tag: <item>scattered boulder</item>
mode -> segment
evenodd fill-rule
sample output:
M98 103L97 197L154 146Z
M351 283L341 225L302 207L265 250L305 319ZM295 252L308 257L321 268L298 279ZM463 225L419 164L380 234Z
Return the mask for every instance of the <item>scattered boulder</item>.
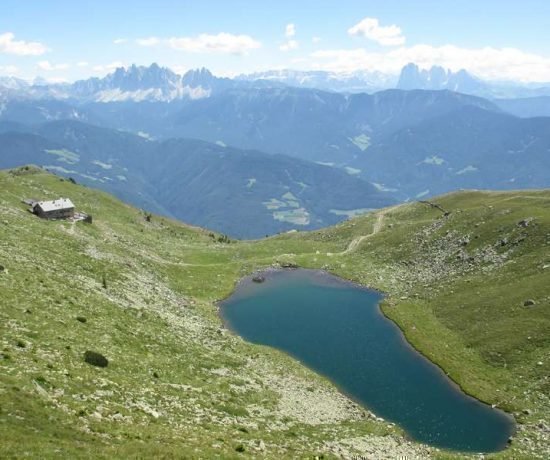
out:
M5 271L5 267L4 266L0 264L0 273L4 271Z
M295 263L291 262L283 262L280 264L281 268L293 269L297 269L298 267L299 266Z
M88 320L84 317L82 316L78 316L77 315L76 320L82 323L86 323L87 321Z
M517 225L523 228L527 228L534 219L533 217L529 217L520 221L519 221Z
M530 306L535 306L536 304L536 302L532 299L528 299L526 300L525 300L523 305L527 307Z
M462 246L467 246L470 242L470 238L468 237L464 237L459 240L459 244Z
M253 275L252 281L256 283L263 283L265 281L265 277L261 275L255 275L254 277Z
M108 359L100 353L88 350L84 354L84 361L89 364L92 365L99 367L107 367L108 365Z

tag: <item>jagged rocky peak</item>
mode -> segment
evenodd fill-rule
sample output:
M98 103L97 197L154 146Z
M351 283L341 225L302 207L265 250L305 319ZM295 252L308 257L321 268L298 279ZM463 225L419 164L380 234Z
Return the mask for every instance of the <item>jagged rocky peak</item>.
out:
M72 91L75 96L102 102L122 101L126 100L141 101L145 100L166 101L188 97L193 99L208 97L213 87L224 79L218 79L204 68L187 72L183 77L168 68L159 66L156 62L148 66L140 66L133 64L128 67L120 67L110 74L103 78L95 78L79 81L72 85Z
M160 67L158 64L154 63L148 67L144 66L137 66L133 63L129 68L119 67L111 74L104 78L109 81L111 88L119 88L126 91L133 91L142 89L157 88L162 88L166 86L175 86L181 79L181 77L168 68Z
M442 66L433 66L429 72L429 80L432 86L437 87L441 87L446 85L448 80L449 75L449 71L445 70Z
M409 63L403 67L398 81L397 88L407 90L417 89L438 90L448 89L454 91L474 94L483 90L486 85L483 81L472 75L464 69L454 72L447 70L440 66L433 66L429 69L421 69L416 63Z
M198 87L200 86L204 88L210 87L212 83L216 78L209 70L204 67L198 69L193 69L188 71L183 75L182 80L183 84L190 87Z
M413 63L409 63L402 68L398 83L396 88L403 89L414 89L423 88L424 84L420 69L417 65Z

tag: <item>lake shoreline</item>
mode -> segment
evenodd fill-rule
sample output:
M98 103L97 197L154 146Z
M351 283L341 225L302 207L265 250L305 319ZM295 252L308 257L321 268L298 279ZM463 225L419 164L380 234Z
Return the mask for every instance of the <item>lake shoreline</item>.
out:
M267 267L253 272L239 279L236 283L231 293L223 299L216 302L218 309L218 314L224 326L232 333L247 341L248 340L240 335L224 313L225 303L244 290L246 295L247 289L254 289L268 282L275 275L296 271L305 272L320 285L345 289L350 288L377 294L382 298L376 302L376 313L396 329L401 343L430 366L439 374L439 378L453 391L461 394L474 403L482 406L491 411L497 411L502 417L506 418L511 428L510 438L514 436L517 431L517 423L513 415L487 402L464 390L462 386L448 375L442 366L428 358L409 341L405 332L396 321L386 315L381 306L382 300L387 294L378 289L363 285L322 269L295 267L290 268L280 267ZM417 439L406 431L396 420L378 415L372 408L358 397L352 395L347 391L330 376L303 362L302 358L286 350L275 346L270 346L290 357L328 381L341 393L346 397L381 419L396 425L403 431L404 438L420 444L428 445L432 448L458 453L472 453L470 451L438 446ZM509 441L500 448L491 452L503 452L509 445ZM253 281L253 277L263 276L264 281L260 283ZM266 347L271 345L259 344Z

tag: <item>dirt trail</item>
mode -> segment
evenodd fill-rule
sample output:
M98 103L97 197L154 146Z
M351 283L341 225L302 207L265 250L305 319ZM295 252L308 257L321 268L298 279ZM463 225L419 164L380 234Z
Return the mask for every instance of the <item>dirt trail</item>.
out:
M383 210L385 211L380 211L374 224L372 232L369 234L360 236L353 239L345 250L339 253L335 253L338 255L345 255L350 253L356 250L361 243L365 240L380 232L383 227L384 217L385 219L385 214L388 210Z

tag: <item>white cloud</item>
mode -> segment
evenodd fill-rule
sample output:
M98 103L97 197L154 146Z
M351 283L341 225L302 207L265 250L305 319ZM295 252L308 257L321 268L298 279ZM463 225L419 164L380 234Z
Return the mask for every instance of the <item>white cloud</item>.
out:
M262 43L247 35L236 35L222 32L215 35L207 34L201 34L195 37L175 37L168 39L168 45L174 49L179 50L196 53L220 53L240 55L248 54L249 51L260 48Z
M14 40L15 37L13 33L9 32L0 35L0 53L12 54L24 56L25 55L30 55L35 56L44 54L48 51L47 47L41 43L37 42L27 42L22 40L18 41Z
M68 83L69 81L67 78L63 77L49 77L45 79L48 83L56 84L61 83Z
M289 40L279 46L279 49L284 52L290 51L298 48L299 45L297 41L295 40Z
M290 38L294 37L296 33L295 26L295 24L291 23L290 23L286 25L285 32L285 37Z
M81 61L76 64L77 66L82 68L90 66L88 65L90 64L86 61Z
M189 66L185 66L180 64L174 64L168 66L173 72L180 75L184 75L186 72L190 70Z
M15 75L15 74L19 73L19 69L15 66L11 65L6 65L8 66L0 66L0 73L4 75L11 76Z
M128 39L126 38L118 38L114 40L113 41L113 42L115 45L124 44L128 42Z
M49 61L45 60L44 61L40 61L37 63L37 67L44 71L48 71L65 70L69 68L69 64L64 63L60 64L51 64Z
M286 41L279 46L279 49L284 52L286 52L297 49L299 46L299 42L292 38L296 35L295 23L288 23L285 28L285 33Z
M156 37L147 37L149 38L138 39L137 38L136 43L141 46L147 46L145 47L153 46L157 45L161 43L160 39Z
M92 71L96 74L103 75L111 72L115 70L120 67L124 67L124 63L123 63L119 61L115 61L113 62L108 64L102 65L96 65L92 67Z
M312 42L313 44L317 44L322 41L321 37L315 36L313 37L312 38Z
M405 39L400 28L396 25L384 26L380 26L378 19L374 18L366 17L348 30L348 34L354 36L361 36L374 41L384 46L396 46L405 44Z
M311 54L311 67L325 70L347 72L358 70L376 70L387 73L398 73L404 65L410 62L414 62L422 68L428 68L434 65L438 65L456 71L464 69L484 79L497 80L512 80L526 82L550 82L550 57L530 53L514 48L495 48L491 47L477 48L462 48L454 45L434 46L421 44L408 47L402 47L384 52L369 52L364 49L328 49L316 51Z

